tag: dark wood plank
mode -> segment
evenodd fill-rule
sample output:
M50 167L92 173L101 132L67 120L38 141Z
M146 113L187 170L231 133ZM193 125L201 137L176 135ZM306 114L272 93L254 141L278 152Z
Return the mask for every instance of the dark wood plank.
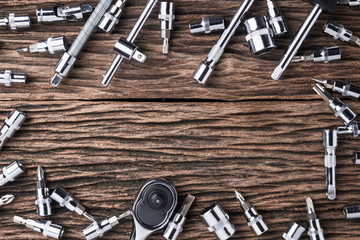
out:
M243 26L231 42L207 87L199 86L191 77L195 69L205 57L218 38L218 33L205 36L190 36L187 24L192 20L208 15L221 15L229 22L242 1L235 0L221 1L197 0L177 0L175 30L172 34L170 55L166 57L161 54L161 40L159 30L158 11L157 7L136 42L148 57L146 64L131 62L124 63L109 88L102 88L99 81L114 58L113 45L119 37L127 35L144 7L146 0L130 0L122 18L113 35L108 35L97 30L80 55L69 78L63 81L60 87L54 88L48 84L61 53L54 56L48 54L18 55L15 50L33 42L53 36L65 35L72 43L85 21L73 23L43 24L35 23L35 10L37 5L46 5L59 3L55 0L41 1L9 1L0 1L0 16L6 16L11 12L30 12L34 23L31 30L13 31L3 29L0 33L1 68L28 72L29 82L23 87L16 86L9 88L2 87L0 98L6 100L18 99L24 100L73 99L140 99L149 98L154 99L171 98L231 100L258 99L312 99L316 98L310 88L311 84L310 77L317 77L348 80L360 84L359 75L360 71L355 62L360 54L359 48L334 40L322 32L322 25L329 19L339 21L356 33L360 34L360 26L355 23L360 21L359 9L343 6L333 15L323 14L301 49L306 52L326 46L341 45L343 52L343 61L327 64L300 63L291 65L284 78L279 83L270 79L270 75L284 50L313 6L306 2L294 0L278 2L290 26L290 33L285 37L277 40L279 48L270 55L260 58L251 55L245 40ZM254 15L266 14L265 2L256 2L250 12ZM98 1L90 0L88 2L95 6Z
M3 166L14 160L19 160L26 166L27 172L23 177L1 189L1 194L13 193L17 196L12 204L2 207L0 239L40 239L39 235L30 230L12 223L11 218L16 214L35 219L34 194L36 179L35 172L38 164L44 167L49 188L60 185L70 190L93 215L100 219L118 214L130 208L142 184L150 178L164 177L175 185L181 198L190 193L194 194L197 198L180 239L216 239L207 230L198 216L204 207L216 200L229 214L238 231L233 239L279 239L292 220L306 225L305 196L312 196L327 239L359 240L360 228L357 221L346 221L342 212L343 206L359 204L359 179L360 169L351 162L352 151L358 149L358 140L346 136L339 138L337 179L338 189L338 198L332 202L326 199L322 139L322 129L342 125L321 101L298 101L288 102L274 101L230 103L153 103L93 102L41 102L27 103L16 101L11 103L0 102L0 117L4 119L9 109L5 106L18 107L27 112L29 117L20 131L6 145L1 153ZM241 191L263 216L271 229L264 236L256 238L246 223L233 192L236 188ZM81 229L87 226L87 221L59 207L55 207L54 221L66 226L65 239L82 239ZM128 239L132 224L129 218L102 239ZM350 102L356 112L360 112L360 106ZM148 239L161 239L160 232Z

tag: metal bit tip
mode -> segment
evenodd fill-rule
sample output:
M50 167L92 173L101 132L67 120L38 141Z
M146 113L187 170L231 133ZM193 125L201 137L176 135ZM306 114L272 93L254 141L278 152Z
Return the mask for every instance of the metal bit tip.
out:
M182 216L186 216L195 199L195 196L189 194L184 201L183 206L180 213Z
M128 216L132 215L132 212L133 211L129 210L125 212L116 218L118 219L119 220L120 220Z
M163 47L163 54L168 54L169 50L169 39L168 38L164 38Z
M92 222L96 222L95 218L86 212L85 211L82 215L86 218Z
M235 189L235 193L237 198L241 203L242 204L246 203L245 202L245 198L241 195L243 194L241 194L237 191Z
M13 218L13 222L20 224L21 224L25 225L26 223L26 219L23 218L18 216L14 216Z
M309 197L306 198L307 211L309 215L313 216L315 214L315 210L313 202L311 198Z
M44 179L44 171L42 167L40 166L38 166L37 171L37 177L38 181L40 181Z
M311 78L312 80L318 82L316 83L324 84L324 85L328 82L325 80L318 79L312 78Z
M12 202L14 198L14 195L5 195L1 197L0 202L0 206L5 205L6 205Z
M21 53L28 52L28 48L23 48L21 49L20 49L15 50L19 53Z
M329 103L333 101L334 99L334 97L321 85L317 83L313 88L316 93L326 102Z

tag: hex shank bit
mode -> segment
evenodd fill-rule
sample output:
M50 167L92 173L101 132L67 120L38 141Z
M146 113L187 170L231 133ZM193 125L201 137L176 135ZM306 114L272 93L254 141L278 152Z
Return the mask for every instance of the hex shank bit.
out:
M213 68L217 63L220 59L226 47L242 21L246 13L247 13L254 2L254 0L244 0L244 1L234 16L231 22L228 27L223 33L218 41L214 46L208 55L205 61L201 63L195 72L194 71L193 77L197 82L201 84L205 84L213 72Z
M93 31L97 26L100 21L111 4L113 0L100 0L100 1L92 13L82 29L68 51L64 53L58 62L55 68L55 75L51 79L50 83L54 86L58 86L63 78L68 76L75 62L77 57L88 40L90 36Z
M133 43L137 37L150 15L152 11L156 5L158 1L159 0L149 0L145 8L126 39L127 43ZM101 83L104 87L108 86L114 75L116 71L117 71L121 64L124 59L124 56L117 54L115 58L107 71L103 77Z
M300 47L307 36L309 32L319 17L322 11L331 12L335 11L337 2L337 0L315 0L315 5L313 9L308 16L298 31L296 35L293 40L288 47L271 76L275 80L279 80L281 76L288 66Z

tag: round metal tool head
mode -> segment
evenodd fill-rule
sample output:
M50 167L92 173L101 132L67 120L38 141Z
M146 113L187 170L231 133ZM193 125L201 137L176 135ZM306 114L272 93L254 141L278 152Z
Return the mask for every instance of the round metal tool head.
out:
M331 13L335 11L336 9L337 4L337 0L313 0L313 2L319 5L320 5L321 8L326 12Z

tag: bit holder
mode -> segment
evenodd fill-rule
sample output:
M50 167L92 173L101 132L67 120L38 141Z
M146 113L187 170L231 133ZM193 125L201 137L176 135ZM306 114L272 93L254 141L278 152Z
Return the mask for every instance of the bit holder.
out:
M347 29L341 24L339 24L335 22L327 22L324 27L324 32L328 34L334 38L336 40L340 40L345 42L349 42L349 41L354 43L358 46L360 47L360 38L354 35L353 32Z
M108 33L111 33L114 29L115 27L118 23L121 16L123 12L123 10L126 4L127 0L117 0L115 4L112 4L109 8L109 9L104 15L100 21L98 25L99 28Z
M223 240L229 239L236 231L235 227L234 226L230 221L229 215L225 213L223 209L217 203L213 203L207 207L201 214L200 216L210 232L214 232L218 238L218 239Z
M0 130L0 151L9 138L13 137L13 136L17 130L19 130L21 126L26 119L26 115L22 112L16 109L14 109L5 120L4 124L3 125Z
M332 91L340 93L343 96L349 97L355 99L359 99L360 97L360 87L352 84L348 82L337 81L329 80L315 79L313 78L311 79L323 85L328 89L331 89Z
M10 13L8 18L6 18L0 19L0 26L9 26L11 30L16 30L20 28L29 28L31 25L30 17L26 15L19 16L15 16L15 13Z
M37 220L25 219L21 217L17 216L14 216L13 221L16 223L24 225L28 228L32 229L37 232L42 233L44 237L48 237L56 239L60 239L62 236L64 232L64 228L62 226L52 223L52 221L41 220Z
M336 164L336 149L338 145L338 135L337 130L332 130L328 129L323 131L323 143L325 150L324 163L326 170L326 184L327 190L326 194L329 200L335 200L336 196L336 170L335 172Z
M351 207L346 207L344 208L344 212L346 219L359 219L360 217L360 206L349 206Z
M68 44L65 37L64 36L60 36L60 37L49 38L45 41L40 41L36 43L32 44L27 48L19 49L16 51L19 53L27 52L28 51L31 53L35 53L39 52L40 53L47 52L47 51L51 54L55 54L55 52L65 52L67 48Z
M45 180L44 177L44 173L43 169L39 166L37 170L37 180L36 197L35 204L37 209L37 213L38 217L40 217L51 216L52 214L51 202L52 202L50 197L49 194L49 190L46 186Z
M193 21L189 23L189 27L191 35L192 34L202 34L200 33L208 34L214 32L220 31L225 29L225 22L223 18L221 17L203 17L201 20Z
M25 84L27 78L25 73L14 73L10 70L0 71L0 84L4 84L6 86L11 86L12 83L20 83Z
M16 161L14 161L9 165L4 167L0 176L0 186L3 186L9 182L12 182L25 172L25 168L24 167L20 162Z
M291 62L314 61L312 62L316 63L320 62L327 63L331 61L341 60L341 51L339 47L338 46L335 46L331 47L325 47L322 49L318 51L313 51L311 55L307 56L295 56L292 60Z
M308 231L307 233L310 239L311 240L325 240L324 234L320 224L320 219L318 219L315 212L314 205L312 199L308 197L306 200L307 210L308 227Z
M286 233L283 234L282 238L286 240L299 240L305 231L305 228L300 225L296 223L292 223L292 224Z
M174 3L172 2L161 2L160 5L160 13L158 17L160 20L161 32L161 36L164 40L163 45L163 54L168 54L169 49L169 45L170 33L173 29L173 23L175 18L174 11Z
M38 23L39 22L47 22L68 21L77 21L84 18L84 14L87 14L93 11L91 5L87 4L82 4L74 6L68 6L63 4L59 4L49 8L40 8L36 9L36 14Z

